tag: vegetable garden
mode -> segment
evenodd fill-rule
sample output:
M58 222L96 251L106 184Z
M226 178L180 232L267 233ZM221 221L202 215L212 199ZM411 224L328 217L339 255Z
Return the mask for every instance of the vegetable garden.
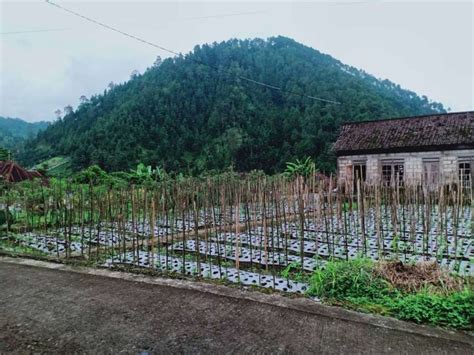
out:
M404 262L433 261L451 273L466 277L474 276L473 211L471 191L457 186L445 186L435 191L419 186L371 186L358 182L356 190L336 185L335 180L312 174L306 177L268 176L259 173L244 175L229 173L203 178L165 178L129 180L97 174L93 169L77 180L51 179L47 185L38 180L3 185L1 200L2 233L0 247L6 251L69 260L80 260L104 267L146 268L162 273L220 280L290 293L308 293L311 274L338 260L396 260Z
M292 264L304 271L311 271L331 258L349 259L362 256L374 259L399 259L403 261L434 260L460 274L472 274L470 261L474 254L472 240L473 216L470 195L454 186L442 188L438 191L428 191L419 186L400 188L361 185L357 191L348 191L329 180L317 181L316 177L291 179L280 176L239 176L228 174L203 179L191 178L132 184L118 180L96 183L92 178L88 185L53 179L47 187L38 180L5 187L2 194L3 216L5 223L3 240L12 240L19 244L59 258L101 258L108 255L108 262L143 262L149 267L169 269L173 260L199 264L214 264L222 271L231 267L237 271L256 268L274 275L280 269ZM198 267L193 273L204 276Z

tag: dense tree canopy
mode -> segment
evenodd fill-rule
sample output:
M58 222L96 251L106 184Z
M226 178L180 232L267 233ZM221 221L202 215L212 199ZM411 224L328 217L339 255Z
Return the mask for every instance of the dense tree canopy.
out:
M22 149L26 139L35 137L38 132L48 126L48 123L43 121L31 123L17 118L0 117L0 145L6 149L10 150L13 154L17 154Z
M286 162L297 157L314 157L319 171L329 171L335 167L331 146L342 122L413 115L444 111L442 104L432 102L387 80L380 80L362 71L346 65L331 57L284 37L267 39L235 40L198 46L189 54L161 61L140 75L134 75L127 83L111 86L102 94L83 101L75 111L71 111L29 142L22 160L30 164L55 155L70 156L76 169L96 164L108 171L127 170L142 162L147 165L162 166L168 171L182 171L193 174L212 169L221 170L231 166L240 171L260 169L270 172L283 170ZM238 78L244 76L294 92L338 101L341 104L332 104L260 86Z

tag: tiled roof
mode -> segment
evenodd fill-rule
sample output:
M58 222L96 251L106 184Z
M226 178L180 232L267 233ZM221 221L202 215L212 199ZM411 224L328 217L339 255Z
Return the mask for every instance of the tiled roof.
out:
M393 152L434 150L441 149L455 149L474 148L474 111L464 112L441 114L361 122L344 124L339 137L334 145L336 155Z
M40 173L35 171L33 172L28 171L13 161L0 161L0 178L5 181L12 182L20 182L26 180L30 180L36 177L43 177Z

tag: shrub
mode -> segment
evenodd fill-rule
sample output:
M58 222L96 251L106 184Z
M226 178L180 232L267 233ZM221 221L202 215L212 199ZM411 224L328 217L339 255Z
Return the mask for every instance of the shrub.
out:
M411 266L407 268L408 272L406 277L402 275L400 270L406 269L394 264L388 267L377 264L367 259L355 259L350 261L331 261L326 264L325 268L315 271L310 280L309 295L317 296L334 304L341 304L347 307L395 317L402 320L460 329L470 329L474 323L474 293L468 288L459 291L458 282L452 282L452 288L447 287L445 282L438 286L432 275L441 275L438 269L426 264L415 267ZM419 285L425 285L424 289L419 289ZM391 276L389 280L381 276ZM449 280L446 276L444 280ZM389 282L393 278L394 282Z
M11 225L13 222L13 215L5 210L0 210L0 226L6 224L7 222L7 215L8 217L8 221Z
M378 298L393 294L396 290L385 280L374 273L374 263L369 259L363 259L361 258L348 261L330 261L326 264L324 269L319 269L312 275L308 292L311 296L316 296L327 299L338 299L342 300L353 297L366 297L370 299Z
M446 296L430 293L426 290L416 293L397 298L395 302L391 305L391 311L398 319L413 321L419 323L424 323L455 328L469 329L474 322L474 293L466 289L464 291L452 293Z

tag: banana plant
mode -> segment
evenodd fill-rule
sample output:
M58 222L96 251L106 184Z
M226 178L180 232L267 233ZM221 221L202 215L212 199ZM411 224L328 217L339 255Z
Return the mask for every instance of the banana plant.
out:
M153 169L151 165L146 166L146 165L140 162L135 170L131 170L131 174L132 180L134 180L138 183L142 183L144 182L164 180L167 175L163 168L157 167Z
M299 176L306 177L310 176L316 172L316 167L314 162L310 156L306 158L301 160L297 159L293 162L286 162L286 168L284 174L290 178L294 178Z

